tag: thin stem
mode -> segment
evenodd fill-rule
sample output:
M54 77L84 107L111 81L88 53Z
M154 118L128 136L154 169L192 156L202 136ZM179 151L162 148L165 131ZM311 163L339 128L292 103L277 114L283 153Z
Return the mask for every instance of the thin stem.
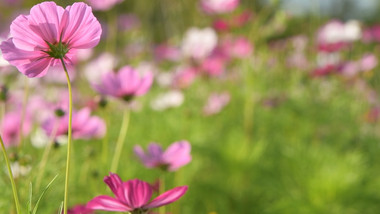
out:
M117 171L120 158L124 143L126 135L128 129L129 119L129 110L127 107L124 112L122 125L120 130L119 135L116 146L115 150L115 154L112 163L111 168L111 172L112 172L116 173Z
M36 190L38 190L41 184L42 178L44 174L46 165L48 160L49 155L52 147L54 143L55 136L58 128L58 123L59 122L55 121L53 129L51 134L49 138L48 144L46 146L40 163L39 166L38 176L36 180Z
M103 163L106 164L107 164L109 149L108 131L107 133L106 131L104 138L103 136L102 145L102 155ZM106 124L106 126L107 128L109 123L109 119L108 115L110 115L105 112L107 111L103 111L103 117Z
M69 113L68 132L68 138L67 151L66 168L65 179L64 198L64 214L67 214L67 205L68 191L69 177L70 159L72 136L72 96L71 83L67 69L65 64L62 58L61 57L61 61L66 75L68 88L69 92Z
M13 194L15 202L17 213L17 214L21 214L20 205L18 197L17 189L16 186L12 172L8 157L4 144L4 143L1 136L0 137L0 141L3 152L4 158L5 159L8 171L11 182Z
M26 109L29 96L29 82L28 78L25 78L25 85L24 92L23 105L21 115L20 129L19 136L19 148L21 148L23 144L24 138L24 132L23 134L25 120L26 114Z
M162 172L164 173L160 176L159 181L159 195L165 192L165 172ZM165 206L161 206L160 208L159 206L159 214L165 214L166 210Z

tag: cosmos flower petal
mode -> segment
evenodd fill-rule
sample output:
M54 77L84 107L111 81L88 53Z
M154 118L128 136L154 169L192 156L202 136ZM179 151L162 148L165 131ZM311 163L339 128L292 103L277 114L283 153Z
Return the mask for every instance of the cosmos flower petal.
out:
M35 59L39 58L43 56L40 52L31 51L27 51L19 49L15 46L13 42L13 38L11 38L1 43L0 48L2 52L4 59L5 59L15 66L29 63L31 58Z
M67 25L64 29L62 34L62 40L68 42L72 48L76 48L81 49L91 48L95 46L99 43L102 30L100 24L93 14L91 7L81 2L77 2L72 5L67 7L66 10L69 15Z
M33 31L41 38L45 41L51 44L56 43L60 41L60 22L63 15L65 11L62 7L58 6L53 2L44 2L44 3L33 6L30 12L29 21L30 26Z
M163 161L164 162L169 163L169 171L173 171L184 165L185 165L190 162L192 158L191 157L190 153L191 149L191 145L186 141L180 141L172 144L164 153L162 157Z
M40 77L44 76L47 72L52 60L51 58L42 58L20 66L16 66L19 70L20 72L24 74L28 77Z
M150 88L152 84L153 80L153 74L150 72L146 74L143 78L140 83L140 85L135 93L135 94L139 96L140 95L142 95L146 93Z
M179 186L181 187L177 187L165 192L157 197L148 204L143 207L146 208L154 208L162 206L168 204L172 203L182 197L186 192L188 188L187 186Z
M35 32L31 29L31 25L29 24L28 17L30 16L20 15L13 21L10 27L10 33L13 37L13 42L17 48L27 51L35 51L36 48L40 48L40 49L48 47L45 41Z
M109 176L105 176L104 181L109 187L114 194L116 195L117 191L117 190L122 184L123 183L121 179L118 175L114 173L110 173L110 175Z
M128 206L132 208L139 208L148 203L152 195L152 190L149 184L146 182L136 179L135 179L123 183L124 197L126 201L125 201L127 205Z
M95 210L113 211L124 212L132 211L133 209L122 203L118 200L109 196L103 195L96 197L89 202L88 201L87 208Z

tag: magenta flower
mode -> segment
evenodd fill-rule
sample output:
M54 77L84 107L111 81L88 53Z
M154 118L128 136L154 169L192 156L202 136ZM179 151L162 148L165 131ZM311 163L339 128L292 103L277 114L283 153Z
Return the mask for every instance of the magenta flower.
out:
M104 121L98 117L94 116L90 116L91 112L89 108L84 108L79 111L74 111L72 121L72 134L74 139L85 139L98 138L103 137L106 131L106 127ZM56 122L58 126L58 128L56 132L56 136L66 135L68 131L68 114L65 114L64 116L58 119L55 117L51 117L46 120L42 125L43 128L46 132L49 137L52 133Z
M165 152L162 150L161 146L155 143L149 144L147 153L144 152L141 146L135 146L134 149L135 154L140 158L144 165L148 168L155 168L155 167L170 171L174 171L190 162L192 158L190 154L191 149L191 145L186 141L180 141L176 142L169 146Z
M94 213L93 210L88 208L87 205L77 205L72 208L68 210L68 214L92 214ZM63 210L62 213L63 214Z
M200 3L201 8L207 13L210 14L214 14L227 13L233 11L239 4L240 0L201 0Z
M153 81L153 73L147 72L144 77L140 77L137 71L132 68L128 66L122 68L116 73L111 71L106 73L102 76L100 84L94 84L94 87L100 94L112 96L117 98L121 98L129 102L133 97L142 95L146 93L150 88Z
M155 208L169 204L177 200L183 196L186 192L188 188L187 186L183 186L177 187L165 192L149 202L152 196L152 189L149 183L136 179L123 182L117 174L110 173L110 176L105 176L104 181L109 187L116 197L115 198L105 195L98 196L88 202L87 207L94 210L99 210L121 212L130 212L133 214L140 214L147 213L149 209Z
M79 2L65 8L58 6L53 2L43 2L32 7L30 11L30 15L20 15L13 21L10 27L11 38L3 42L0 46L4 58L17 68L19 71L29 77L43 77L51 66L62 64L60 63L61 57L66 64L72 64L73 57L78 49L84 49L91 48L97 45L100 39L101 31L102 31L99 23L92 13L92 9L84 3Z

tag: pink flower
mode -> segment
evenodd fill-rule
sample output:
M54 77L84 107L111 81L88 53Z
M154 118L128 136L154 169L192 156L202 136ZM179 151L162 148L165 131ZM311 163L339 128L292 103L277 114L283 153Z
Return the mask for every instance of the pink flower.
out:
M23 126L21 130L21 128L22 115L21 111L14 111L5 114L1 122L0 127L1 135L3 139L4 143L6 147L11 146L17 145L19 143L20 139L20 135L22 129L22 131L23 135L25 135L29 134L32 128L32 123L29 115L27 113L24 117Z
M30 11L30 15L20 15L13 21L10 27L11 38L4 42L0 46L1 50L5 59L18 68L19 71L29 77L41 77L45 75L50 66L61 64L60 59L61 57L66 64L72 64L72 60L77 50L91 48L97 45L100 39L101 31L102 31L99 23L92 13L91 7L83 3L79 2L65 8L58 6L53 2L43 2L32 7Z
M204 107L203 109L203 113L206 115L210 115L219 113L229 102L230 100L230 95L226 92L218 94L216 93L211 94L209 98L208 99L207 103Z
M201 0L200 4L202 9L207 13L210 14L214 14L227 13L233 11L239 4L239 0Z
M72 133L74 139L84 139L99 138L105 135L106 127L104 121L98 117L94 116L90 116L91 112L89 108L84 108L79 111L74 111L72 121ZM56 132L56 136L66 135L68 131L68 114L64 114L61 118L51 117L46 120L42 125L43 129L46 131L48 136L50 136L56 123L58 124L58 128Z
M178 61L180 58L180 50L177 48L164 43L159 45L154 48L154 55L156 59L156 60L160 61L165 60L174 61Z
M146 93L150 88L153 81L153 74L150 72L146 73L144 77L140 77L137 71L132 68L128 66L125 66L116 73L112 71L106 73L102 76L100 84L94 84L94 88L100 93L104 95L109 95L117 98L121 98L129 102L133 97L142 95Z
M178 88L186 88L191 85L191 84L194 80L196 76L197 71L195 68L189 67L179 67L176 71L173 78L173 87Z
M111 9L113 6L117 4L122 2L124 0L87 0L87 1L91 6L94 10L99 10L103 11Z
M362 39L363 41L368 43L369 42L380 42L380 25L377 25L370 27L364 30L363 33Z
M249 41L249 40L243 37L241 37L234 39L230 39L224 40L222 44L223 52L233 57L240 58L245 58L251 55L253 51L253 47Z
M169 146L165 152L162 150L161 146L155 143L149 144L148 149L148 153L144 152L141 146L135 146L134 149L135 154L140 158L144 165L148 168L152 168L157 167L166 170L170 171L174 171L190 162L192 158L190 154L191 149L191 145L186 141L180 141L176 142Z
M105 176L104 181L109 187L114 194L115 198L105 195L98 196L93 199L87 204L87 208L95 210L99 210L121 212L142 213L146 213L150 209L155 208L169 204L177 200L183 196L186 192L188 188L187 186L183 186L177 187L165 192L149 202L152 196L153 191L149 183L136 179L123 182L120 177L116 174L110 173L110 176Z
M94 213L93 210L88 208L87 205L77 205L72 208L68 210L68 214L92 214ZM62 213L63 214L63 210Z
M366 54L361 58L360 63L361 69L364 71L368 71L373 69L377 66L378 62L377 57L373 54Z
M340 50L348 44L352 42L361 38L361 31L359 23L356 21L349 21L345 23L335 20L329 22L318 30L317 41L319 50L329 52L334 52Z

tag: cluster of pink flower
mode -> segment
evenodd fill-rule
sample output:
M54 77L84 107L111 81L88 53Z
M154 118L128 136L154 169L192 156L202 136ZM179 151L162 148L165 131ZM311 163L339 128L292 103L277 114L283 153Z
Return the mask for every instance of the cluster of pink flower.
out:
M3 58L29 78L48 76L53 72L62 72L57 70L61 69L65 71L69 87L69 91L58 92L54 97L59 98L52 102L48 102L39 96L30 97L28 103L19 102L21 95L9 93L4 86L2 93L2 101L8 105L12 105L12 111L5 114L0 125L0 130L7 147L16 146L21 140L21 136L26 136L31 132L33 123L38 122L45 136L42 141L46 141L49 136L58 143L62 137L69 137L68 155L70 151L70 135L74 139L85 139L102 138L106 131L106 123L99 117L90 115L94 105L83 104L79 93L75 93L74 102L83 108L79 110L72 110L72 94L70 78L82 49L89 49L94 47L99 43L102 31L101 25L92 13L92 8L84 3L75 3L65 8L58 6L53 2L43 2L32 7L29 15L20 15L12 23L10 27L10 38L2 42L0 46ZM115 211L137 213L146 213L148 210L174 202L184 195L188 188L187 186L177 187L161 194L151 201L153 189L149 183L136 179L123 182L117 174L110 173L104 180L116 197L102 196L96 197L86 205L79 205L70 210L66 208L66 194L65 198L64 213L91 213L95 210ZM122 67L119 71L114 72L112 66L94 75L99 77L91 81L91 86L103 96L109 96L130 103L137 96L141 96L148 92L153 82L153 73L149 71L140 77L139 71L129 66ZM174 171L191 161L190 151L192 146L186 141L174 142L164 153L158 144L149 144L148 154L144 152L140 146L135 146L135 152L147 168L155 167L169 171ZM89 1L93 8L99 10L107 10L121 0L103 2L95 1ZM35 137L35 145L39 145L40 137ZM36 90L45 90L36 83ZM38 83L44 79L37 79ZM25 105L29 105L26 110ZM206 6L210 8L214 6Z

